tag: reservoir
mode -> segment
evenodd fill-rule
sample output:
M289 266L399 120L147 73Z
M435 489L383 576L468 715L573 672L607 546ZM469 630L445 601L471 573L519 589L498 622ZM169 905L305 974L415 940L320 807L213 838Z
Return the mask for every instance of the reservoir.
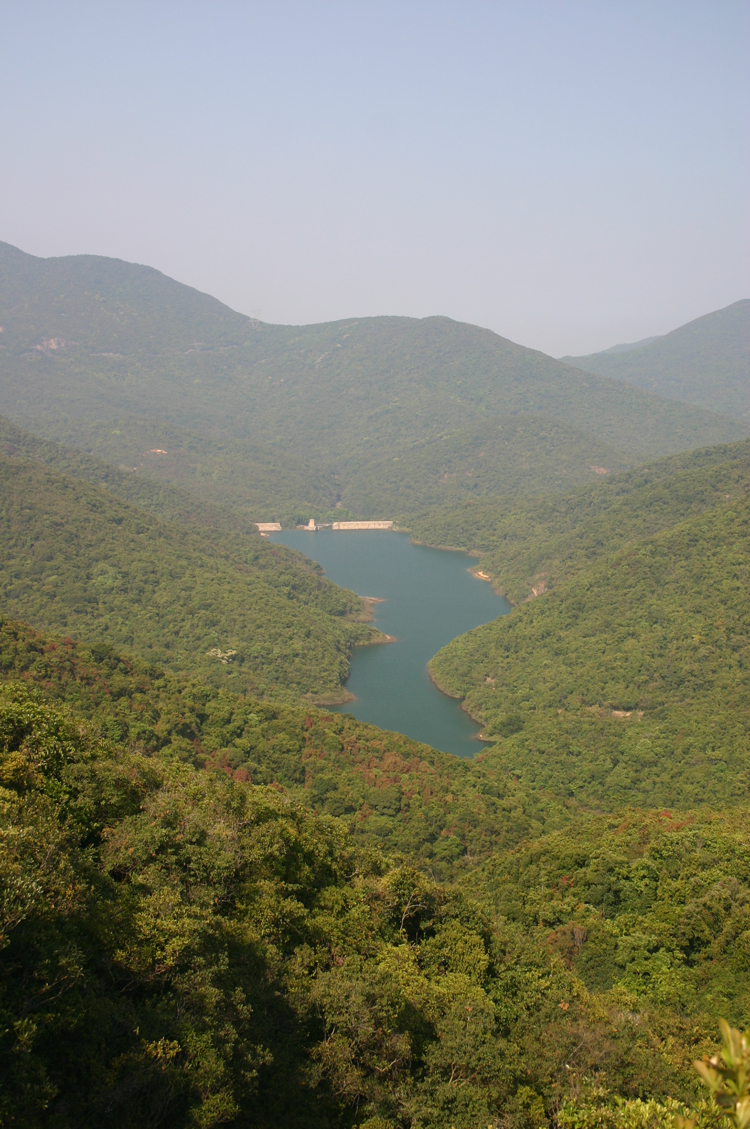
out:
M456 701L441 693L428 678L427 664L436 652L457 636L510 611L510 605L495 593L490 584L474 577L469 571L471 558L463 553L411 545L408 534L378 531L342 531L321 530L272 533L270 540L283 543L320 563L328 579L361 595L382 600L374 605L375 626L396 639L394 643L358 648L353 652L350 675L346 686L356 699L336 709L385 729L394 730L446 752L469 758L483 747L477 739L479 728Z

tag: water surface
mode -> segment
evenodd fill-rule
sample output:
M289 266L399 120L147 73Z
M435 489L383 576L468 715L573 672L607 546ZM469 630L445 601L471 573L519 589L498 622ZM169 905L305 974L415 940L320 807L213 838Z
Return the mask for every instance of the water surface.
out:
M386 634L397 637L394 643L355 649L346 687L356 698L338 709L385 729L393 730L460 756L471 756L482 747L477 738L479 728L454 700L441 693L428 678L427 663L437 651L455 637L510 610L510 605L493 591L491 586L468 572L473 560L466 554L411 545L408 535L385 531L339 531L284 531L270 536L316 560L324 569L328 579L361 595L384 600L374 605L375 625Z

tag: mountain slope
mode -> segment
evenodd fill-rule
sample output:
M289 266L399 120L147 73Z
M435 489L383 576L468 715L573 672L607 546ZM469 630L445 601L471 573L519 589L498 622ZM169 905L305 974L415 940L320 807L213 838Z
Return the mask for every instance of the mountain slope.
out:
M620 346L593 355L561 358L567 363L585 371L627 382L648 391L736 417L748 417L750 413L750 300L746 299L699 318L665 335L626 347Z
M0 451L3 455L31 459L72 477L102 488L120 500L130 503L165 521L180 523L225 536L257 537L257 525L234 510L202 501L195 495L164 482L158 482L112 465L80 450L46 440L19 427L0 415Z
M608 553L548 593L515 609L510 615L454 640L431 661L430 670L440 686L465 700L467 708L485 723L485 735L500 740L487 758L517 775L524 785L606 808L624 804L696 806L707 801L730 805L749 795L750 741L745 720L750 706L750 616L746 592L750 573L750 493L747 482L740 494L653 537L630 542L618 552Z
M590 991L618 987L658 1003L669 1003L679 1012L698 1003L709 1015L733 1016L740 1023L750 1004L750 978L747 961L736 941L750 925L750 858L743 812L642 812L630 809L613 816L575 820L570 827L509 852L497 852L466 883L475 897L507 921L516 922L573 969Z
M512 343L487 330L441 318L364 318L304 327L270 326L239 316L211 299L147 269L118 261L77 257L55 260L35 259L5 245L0 248L3 288L0 410L12 416L62 415L78 420L112 419L113 415L147 416L189 430L252 441L354 470L390 450L395 458L403 448L488 417L520 413L541 413L622 450L627 457L643 458L744 436L744 424L647 394L629 385L582 373L539 352Z
M750 490L750 440L727 446L721 445L669 457L602 480L566 494L537 498L488 498L457 506L447 506L424 512L408 519L413 538L425 543L467 549L481 554L481 568L514 604L548 590L586 568L606 554L665 529Z
M577 429L540 414L523 414L494 417L450 431L415 445L395 456L389 453L368 463L353 474L341 491L342 506L357 512L380 512L403 516L428 505L471 500L489 494L536 494L568 489L629 465L629 460L619 449L595 439Z
M712 1024L688 993L671 992L683 971L678 940L686 943L685 929L669 932L641 895L637 925L671 944L673 962L656 959L650 984L648 940L620 922L621 952L616 989L587 991L572 972L561 936L554 947L531 928L492 919L457 889L444 888L413 865L358 846L340 822L315 814L277 788L261 787L98 739L85 723L17 687L0 690L0 859L4 890L2 917L3 1082L0 1113L4 1124L67 1128L108 1123L123 1128L232 1125L272 1129L462 1127L504 1124L513 1129L546 1125L563 1103L569 1124L668 1125L698 1087L689 1061L709 1048ZM699 863L719 887L715 917L741 935L747 890L747 834L740 822L738 834L712 835L698 859L688 836L662 844L659 872L666 886L675 859L689 864L682 902ZM597 1081L583 1097L618 1101L619 1123L608 1109L583 1110L578 1072ZM726 943L710 971L732 985L731 947ZM745 1001L746 961L728 1002L739 1011ZM649 890L649 858L634 875L634 893ZM596 870L579 861L576 877L587 893ZM644 1093L663 1102L619 1101ZM629 895L626 870L619 890Z
M200 672L205 679L261 694L298 697L306 694L341 701L351 646L379 637L370 627L353 620L366 618L365 604L357 597L323 580L320 570L300 555L255 537L223 535L163 521L98 487L64 475L33 460L3 456L0 460L0 594L3 613L65 634L87 634L92 640L127 647L143 657L178 671Z
M44 259L26 254L6 243L0 243L0 305L4 347L20 351L33 350L49 341L48 351L76 344L90 351L104 350L110 353L159 352L167 350L185 350L200 342L217 348L245 341L250 320L226 307L216 299L173 280L153 268L99 256L79 255Z
M340 477L315 461L275 450L253 441L237 440L216 435L207 436L156 420L128 416L94 422L46 417L18 417L16 422L67 447L94 457L98 465L108 464L135 482L159 484L157 488L174 487L212 507L226 507L244 524L260 521L279 521L291 527L314 516L319 520L332 513L340 496Z
M0 682L23 682L57 703L65 703L103 735L126 742L144 755L176 759L247 782L281 785L291 796L319 812L341 818L360 845L402 852L445 877L462 873L502 845L511 846L548 826L556 827L565 816L563 805L526 803L515 782L506 778L489 779L479 763L440 752L395 732L384 731L347 715L325 713L311 707L246 698L229 688L179 678L110 646L48 636L22 623L0 619Z

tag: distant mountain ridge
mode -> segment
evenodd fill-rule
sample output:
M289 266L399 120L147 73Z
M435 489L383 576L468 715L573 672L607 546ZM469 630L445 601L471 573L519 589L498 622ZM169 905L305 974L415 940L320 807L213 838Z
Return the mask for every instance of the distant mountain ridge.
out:
M60 342L53 350L77 345L91 351L100 349L110 354L186 350L197 345L216 347L241 344L252 330L252 319L235 312L212 297L172 279L153 268L100 256L82 255L46 258L33 257L6 243L0 242L0 323L3 327L2 344L6 349L44 350L44 342Z
M207 460L174 462L174 483L219 504L232 505L239 493L229 482L242 478L230 441L256 444L260 457L247 462L277 481L273 504L291 514L304 506L318 515L350 496L360 516L383 516L375 511L402 500L412 512L436 501L472 497L481 492L542 492L561 488L560 466L579 466L585 479L599 463L618 465L747 436L750 424L649 394L624 382L589 374L481 328L445 318L363 317L303 327L269 325L238 314L216 300L146 267L89 255L42 260L0 243L0 411L49 436L83 448L116 465L122 464L121 420L149 421L153 428L178 429L222 445L207 452ZM518 456L483 469L480 487L473 455L479 425L500 426L516 415L543 417L541 431L554 422L560 456L523 474L529 445L518 446ZM435 449L426 461L420 451L450 432L450 452L446 465ZM96 449L86 445L84 432L96 431ZM157 471L161 482L170 473L164 458ZM407 478L418 467L419 490ZM292 456L295 470L289 475L283 462ZM258 513L258 519L275 519L275 513ZM453 481L449 497L440 484ZM304 480L320 483L311 492ZM167 448L157 439L147 447Z
M630 345L619 345L592 355L562 357L562 361L581 370L627 382L652 393L740 418L750 418L750 300L745 299L692 321L663 336L648 338Z
M621 343L602 351L607 355L612 354L627 352L646 346L659 339L659 335L655 335L632 343ZM567 358L560 358L564 360Z

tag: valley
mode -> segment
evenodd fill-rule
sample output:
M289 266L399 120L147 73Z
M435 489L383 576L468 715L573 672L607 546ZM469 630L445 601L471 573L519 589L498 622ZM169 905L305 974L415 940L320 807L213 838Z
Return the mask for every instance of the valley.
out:
M749 1004L750 431L740 392L748 381L745 302L635 347L561 361L451 318L361 318L309 326L275 326L246 317L148 267L92 256L40 259L0 244L0 1046L4 1067L0 1120L11 1125L229 1125L296 1129L671 1129L679 1115L702 1129L721 1126L691 1062L716 1050L718 1018L744 1025ZM301 527L388 520L401 531Z
M362 720L407 735L443 751L471 758L483 748L478 739L479 728L457 701L439 692L429 676L428 662L445 642L510 610L510 606L470 572L473 559L463 552L448 552L411 544L407 534L384 531L320 531L314 534L300 531L271 534L272 541L298 550L324 567L326 578L375 596L373 624L391 640L388 646L359 648L354 652L346 688L353 698L338 708Z

